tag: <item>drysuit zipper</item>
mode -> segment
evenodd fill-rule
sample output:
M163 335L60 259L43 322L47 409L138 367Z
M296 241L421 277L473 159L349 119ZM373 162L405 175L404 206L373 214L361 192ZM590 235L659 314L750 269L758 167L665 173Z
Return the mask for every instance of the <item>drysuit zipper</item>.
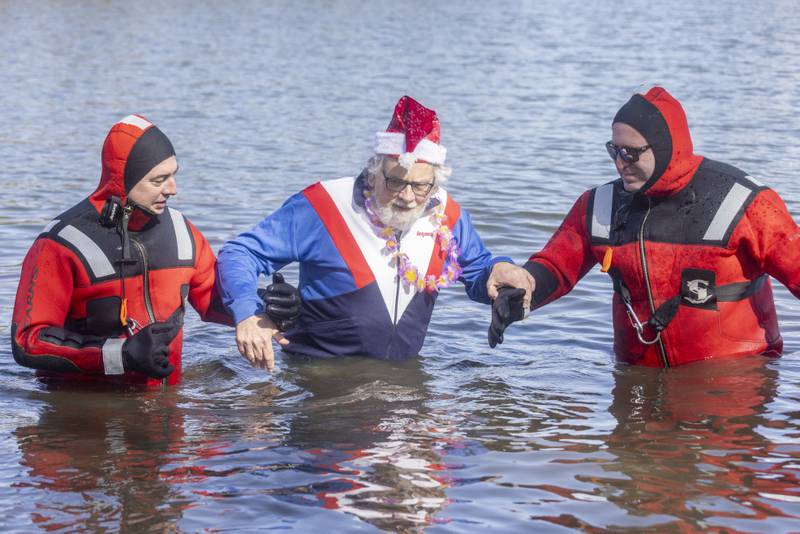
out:
M147 253L145 247L135 239L131 238L131 241L138 250L142 258L142 267L143 289L145 307L151 324L155 322L155 318L152 305L149 288L149 274ZM167 386L167 379L166 377L161 380L163 386Z
M644 230L647 219L651 210L651 200L647 196L648 207L640 227L638 236L639 240L639 248L644 280L647 293L651 317L656 313L649 277L647 262L645 253ZM663 341L659 336L657 343L663 366L666 368L670 367L669 362Z
M148 261L146 251L143 245L135 239L131 238L131 242L136 246L142 258L142 266L143 290L145 306L150 323L155 323L155 318L150 297L149 286L149 282Z

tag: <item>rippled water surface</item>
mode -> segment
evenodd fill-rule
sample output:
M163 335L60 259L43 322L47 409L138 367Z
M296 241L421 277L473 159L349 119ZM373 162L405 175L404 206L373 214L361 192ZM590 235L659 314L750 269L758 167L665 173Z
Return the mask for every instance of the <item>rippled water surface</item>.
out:
M188 317L183 384L165 391L90 391L47 386L13 361L7 340L0 349L0 531L166 532L287 530L296 531L498 532L640 531L800 532L800 306L784 288L775 291L787 353L779 360L750 359L661 370L615 366L611 353L610 283L595 270L570 294L511 329L499 350L487 347L488 309L468 300L459 287L442 292L421 357L399 363L363 360L316 361L282 358L274 376L253 369L236 353L231 330ZM216 249L314 180L356 174L369 156L373 132L386 126L395 99L408 93L439 111L453 174L448 189L471 214L491 250L522 260L543 245L580 192L615 176L603 147L614 112L641 84L662 83L684 102L698 153L735 164L779 190L794 216L800 215L800 10L796 1L689 3L676 2L373 2L337 1L212 2L24 1L0 1L0 240L0 334L6 341L21 260L41 226L92 190L100 174L99 150L108 127L127 113L140 112L160 126L174 142L181 167L176 205L202 229Z

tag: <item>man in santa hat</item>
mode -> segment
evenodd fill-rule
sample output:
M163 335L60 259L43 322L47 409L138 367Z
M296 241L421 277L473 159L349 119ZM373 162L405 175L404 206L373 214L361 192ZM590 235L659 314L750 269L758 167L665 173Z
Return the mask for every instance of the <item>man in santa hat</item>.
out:
M375 153L359 176L319 182L288 199L282 207L220 249L218 269L223 300L235 319L237 348L255 366L271 370L274 366L273 337L289 352L315 357L330 357L356 355L394 360L419 354L439 290L461 280L471 300L487 303L498 293L494 280L501 273L505 282L520 287L531 287L531 275L505 258L491 256L472 225L469 216L442 187L452 170L445 166L446 148L440 144L440 126L437 114L406 95L399 100L387 130L376 134ZM292 262L299 262L302 312L297 323L281 335L272 320L260 311L256 285L259 275L270 275Z

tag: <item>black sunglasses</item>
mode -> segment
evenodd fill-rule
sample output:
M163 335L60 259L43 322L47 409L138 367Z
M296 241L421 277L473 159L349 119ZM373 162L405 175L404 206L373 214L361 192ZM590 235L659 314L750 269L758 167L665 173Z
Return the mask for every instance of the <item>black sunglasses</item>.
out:
M641 154L652 148L651 145L647 145L637 148L633 147L619 146L615 145L612 141L608 141L605 145L609 155L614 161L619 157L626 163L633 163L639 160Z

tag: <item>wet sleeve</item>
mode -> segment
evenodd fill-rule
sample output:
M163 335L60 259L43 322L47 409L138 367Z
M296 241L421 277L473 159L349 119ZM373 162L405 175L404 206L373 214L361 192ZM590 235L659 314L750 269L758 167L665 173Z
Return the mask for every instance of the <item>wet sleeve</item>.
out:
M57 372L73 372L93 374L122 374L121 349L123 339L105 338L80 334L64 328L69 311L76 279L81 276L83 267L79 259L64 247L42 236L35 242L24 259L20 280L16 296L12 322L12 353L16 362L26 367Z
M744 265L752 270L751 274L766 273L772 276L788 288L793 295L800 298L800 229L789 213L783 201L777 193L770 189L761 190L746 211L743 223L739 224L732 238L732 244L741 252L740 257Z
M283 206L252 228L226 243L220 251L217 265L220 293L224 304L233 316L235 325L254 314L263 312L263 303L256 293L259 275L268 276L289 263L299 260L295 238L297 227L301 222L296 220L295 214L298 203L304 202L302 195L294 195Z
M591 193L587 190L575 203L559 227L542 250L532 255L524 266L534 278L536 283L532 308L535 309L555 300L568 293L577 283L597 262L592 251L586 225L587 205Z
M190 282L188 298L190 303L198 313L203 321L223 324L233 326L233 317L223 305L216 271L216 265L217 261L213 251L202 233L189 223L197 249L195 269Z
M470 299L487 304L491 302L488 296L486 284L493 267L498 262L506 262L513 263L513 259L506 257L493 257L490 251L485 246L473 225L469 213L462 209L458 222L455 226L453 234L459 248L459 263L462 269L460 280L464 283L466 292Z

